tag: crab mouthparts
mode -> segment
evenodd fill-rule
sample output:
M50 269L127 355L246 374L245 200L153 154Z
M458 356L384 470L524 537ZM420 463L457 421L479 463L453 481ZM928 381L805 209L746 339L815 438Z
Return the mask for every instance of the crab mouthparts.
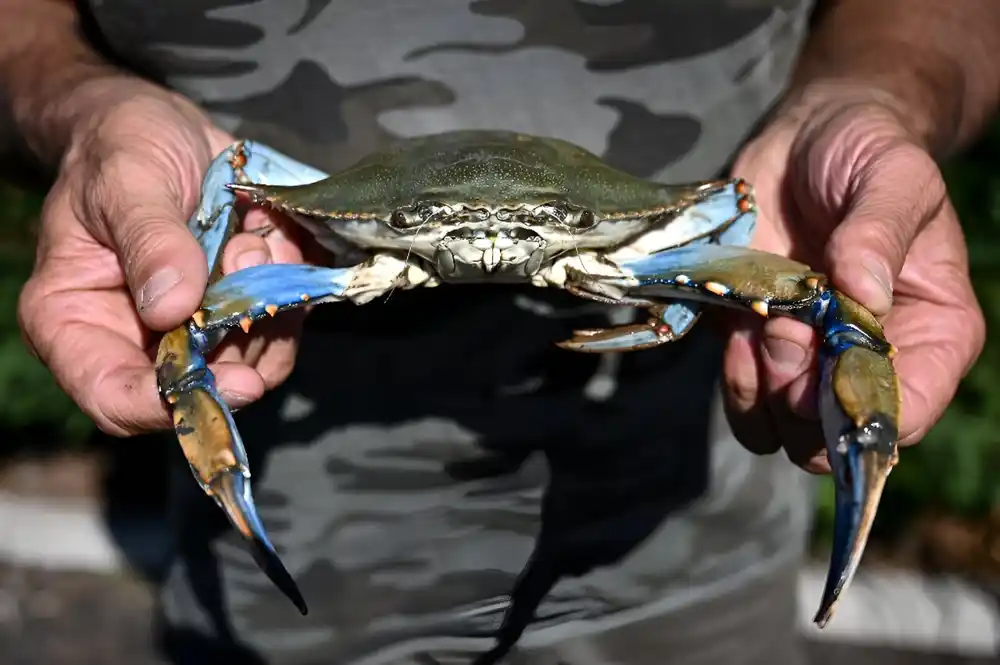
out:
M534 245L518 246L521 240L505 230L485 229L458 236L453 236L446 245L454 263L464 265L479 273L493 276L502 271L511 264L527 258L527 254L521 256L523 249L529 254L535 249Z
M490 232L480 232L467 241L470 247L482 252L480 262L483 272L492 273L501 265L503 250L512 247L516 242L506 233L502 231L492 231Z

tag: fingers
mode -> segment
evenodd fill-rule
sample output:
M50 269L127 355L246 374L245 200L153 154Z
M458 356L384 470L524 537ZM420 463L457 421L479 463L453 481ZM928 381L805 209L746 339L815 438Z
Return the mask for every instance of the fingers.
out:
M153 366L145 346L147 333L131 305L131 297L123 289L97 289L92 281L77 288L66 288L57 268L44 268L31 278L22 291L18 309L19 323L32 351L50 370L59 385L101 430L118 437L170 427L168 416L159 394ZM264 381L256 371L243 365L212 364L220 393L231 407L240 408L263 395ZM61 261L51 261L44 265L61 266ZM86 261L78 266L86 269Z
M158 394L155 375L148 362L144 365L118 364L113 370L92 377L93 397L82 396L79 404L86 414L91 417L102 431L114 436L128 436L171 427L169 416ZM263 379L254 369L238 363L213 363L210 368L215 376L219 393L230 408L235 410L248 405L262 397L265 390Z
M225 248L223 256L223 267L224 275L258 265L268 264L272 262L271 250L264 238L251 233L241 233L233 236Z
M101 165L100 176L84 198L85 212L91 220L100 220L124 271L124 276L143 324L152 330L167 330L182 324L196 311L204 294L208 273L204 253L184 223L186 219L185 203L178 194L183 188L163 181L164 174L147 169L144 177L138 176L129 152L119 152ZM269 344L268 325L259 326L250 346L228 344L216 358L226 368L224 376L218 376L220 391L229 391L235 401L247 403L260 397L265 387L273 387L286 378L294 363L295 344L292 338L298 331L293 322L296 317L283 317L284 321L271 332L280 340ZM224 256L224 271L230 272L272 261L272 244L280 256L295 258L294 250L280 234L267 241L253 234L236 234L227 246ZM134 411L137 419L148 410ZM124 406L139 408L127 401ZM133 174L125 181L123 173ZM110 403L103 406L113 409Z
M154 99L138 99L116 106L66 154L59 179L46 200L35 272L23 291L18 310L24 337L35 354L48 366L60 385L103 431L122 436L170 425L158 391L149 347L156 342L150 331L164 331L183 324L199 307L209 275L204 253L185 224L199 197L201 176L214 150L231 140L215 131L206 145L205 127L178 113L172 104ZM293 360L293 343L283 342L259 357L266 379L253 368L221 359L211 365L222 397L233 408L260 398L266 388L286 377ZM276 260L302 260L297 248L279 232L266 241L248 234L236 237L231 270ZM285 328L296 317L285 317Z
M736 437L753 454L772 454L783 448L793 462L809 471L818 473L827 472L820 427L816 418L815 335L808 326L793 320L777 318L762 324L749 321L738 324L727 345L724 361L724 392L727 415Z
M149 168L139 156L128 152L119 152L100 164L90 186L80 188L80 220L100 237L109 242L118 257L137 310L144 324L153 330L164 331L179 325L196 311L204 292L208 271L203 251L185 225L188 212L186 202L181 200L182 187L170 182L171 174Z
M217 359L221 362L242 362L254 366L268 389L274 388L287 378L294 366L298 338L304 322L305 311L291 311L280 314L276 319L260 321L254 325L248 335L236 329L219 348ZM223 258L223 269L226 274L257 265L275 262L272 257L277 256L281 262L301 262L301 257L295 245L285 239L280 227L276 227L265 239L250 233L238 234L232 238L226 248ZM260 223L250 223L251 228L259 228Z
M86 299L73 292L51 296L39 304L28 291L27 298L36 303L25 332L35 340L34 349L42 361L51 368L58 383L102 431L119 437L169 427L168 414L159 396L154 370L147 353L139 344L138 321L124 317L117 328L96 325L88 320L92 314L104 315L119 310L128 297L123 293L116 294L119 302L98 297ZM260 398L264 390L264 382L258 373L249 367L233 364L212 364L220 393L231 407L238 408ZM40 317L45 333L32 334Z
M764 370L761 365L761 356L758 352L760 345L760 325L748 320L738 323L728 338L723 361L723 394L726 413L734 434L739 442L751 452L758 455L772 454L781 448L781 442L773 434L768 406Z
M901 381L903 401L900 435L903 445L918 441L942 415L954 396L960 383L982 351L986 337L985 321L968 274L964 242L955 212L950 204L946 204L913 245L912 255L921 259L908 261L900 274L898 302L885 321L886 335L900 350L893 362Z
M815 216L838 220L824 248L824 269L835 286L861 302L879 316L886 316L893 304L893 293L917 238L940 212L947 194L937 165L925 151L890 131L880 135L857 131L859 127L845 126L799 144L803 152L795 159L798 207ZM810 471L827 471L821 431L816 420L817 378L814 332L798 322L771 320L761 330L757 374L759 398L754 408L768 411L772 419L756 437L773 437L772 449L780 443L794 462ZM904 320L914 312L906 307L900 312ZM891 340L899 347L904 341L895 337ZM920 385L919 374L909 378ZM750 450L760 450L762 446L750 444Z
M817 356L815 332L808 326L796 321L778 318L769 320L763 327L761 346L761 364L766 385L767 407L770 414L775 438L781 445L792 462L808 471L821 473L829 470L823 451L824 444L817 414Z
M837 287L863 304L879 317L887 314L892 305L894 284L903 267L914 239L941 208L946 196L946 190L938 166L927 153L911 143L900 141L880 149L860 158L853 191L849 192L849 201L843 221L834 230L826 247L825 260L830 278Z

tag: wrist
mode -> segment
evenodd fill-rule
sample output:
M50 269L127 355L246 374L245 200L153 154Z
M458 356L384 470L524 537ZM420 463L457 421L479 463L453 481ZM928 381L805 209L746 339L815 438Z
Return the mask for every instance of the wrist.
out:
M3 103L0 108L10 132L3 132L5 141L9 140L49 167L56 161L67 137L67 127L63 120L59 101L72 96L77 89L96 79L123 75L79 37L79 16L73 4L59 0L7 0L0 11L0 99Z
M827 10L819 15L797 64L789 98L805 90L832 85L874 90L891 97L896 103L894 110L915 137L938 159L960 148L977 136L1000 104L1000 61L996 57L1000 44L1000 3L977 0L839 0L826 3Z
M1000 103L1000 64L995 55L1000 45L1000 3L977 0L878 0L840 0L828 3L828 11L821 13L799 58L787 99L793 103L803 96L827 96L830 90L842 89L861 96L866 90L889 100L880 102L894 111L906 128L938 158L968 144L981 130Z
M47 170L58 166L72 146L114 108L134 100L154 98L169 105L195 123L208 123L207 119L194 104L160 86L136 76L106 60L79 36L79 17L73 5L62 0L9 0L0 11L0 102L0 130L6 124L12 131L10 137L0 135L0 140L9 138Z

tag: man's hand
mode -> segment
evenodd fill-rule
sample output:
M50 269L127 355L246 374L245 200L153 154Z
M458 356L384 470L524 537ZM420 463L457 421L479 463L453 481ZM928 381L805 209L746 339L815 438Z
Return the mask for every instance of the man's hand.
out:
M68 394L106 432L120 436L170 426L167 413L159 398L152 362L156 339L151 333L179 326L196 311L206 286L207 268L204 254L184 224L197 203L202 175L211 159L232 141L189 102L147 83L123 77L93 81L101 90L79 90L78 95L108 100L106 105L89 114L72 129L70 144L44 207L35 269L20 298L19 317L25 339ZM255 399L290 373L294 358L294 334L268 343L255 330L255 342L222 350L213 365L223 397L235 409ZM300 262L302 254L277 230L265 240L248 233L232 238L223 257L225 272L265 262ZM264 220L261 212L247 220L250 228ZM299 320L285 316L284 330Z
M815 105L815 112L780 118L743 150L733 172L754 184L761 213L753 245L759 249L790 256L828 274L833 286L867 306L884 321L887 339L900 350L894 362L902 387L901 445L916 443L943 414L959 383L982 349L985 337L984 321L970 284L964 238L936 163L891 107L863 94ZM798 322L773 318L763 325L755 321L741 322L729 340L725 362L727 410L737 436L752 453L772 453L782 446L793 461L814 472L829 471L816 414L816 343L814 333Z

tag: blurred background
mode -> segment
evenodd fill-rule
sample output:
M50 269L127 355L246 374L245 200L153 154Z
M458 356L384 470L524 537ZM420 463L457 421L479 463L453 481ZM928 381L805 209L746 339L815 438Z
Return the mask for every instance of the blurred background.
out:
M172 438L146 437L121 441L102 436L64 395L21 343L15 313L18 294L33 265L34 231L46 183L0 181L0 660L1 664L159 663L151 649L151 591L170 553L165 531L165 479L154 471L165 467L169 455L180 454ZM953 664L1000 662L1000 418L1000 347L989 343L942 421L917 448L906 450L889 483L861 572L836 619L822 635L808 625L825 569L833 517L832 484L823 478L813 543L815 566L802 572L802 629L817 663L855 661ZM973 278L991 332L1000 320L1000 121L980 143L945 164L946 179L968 237Z

